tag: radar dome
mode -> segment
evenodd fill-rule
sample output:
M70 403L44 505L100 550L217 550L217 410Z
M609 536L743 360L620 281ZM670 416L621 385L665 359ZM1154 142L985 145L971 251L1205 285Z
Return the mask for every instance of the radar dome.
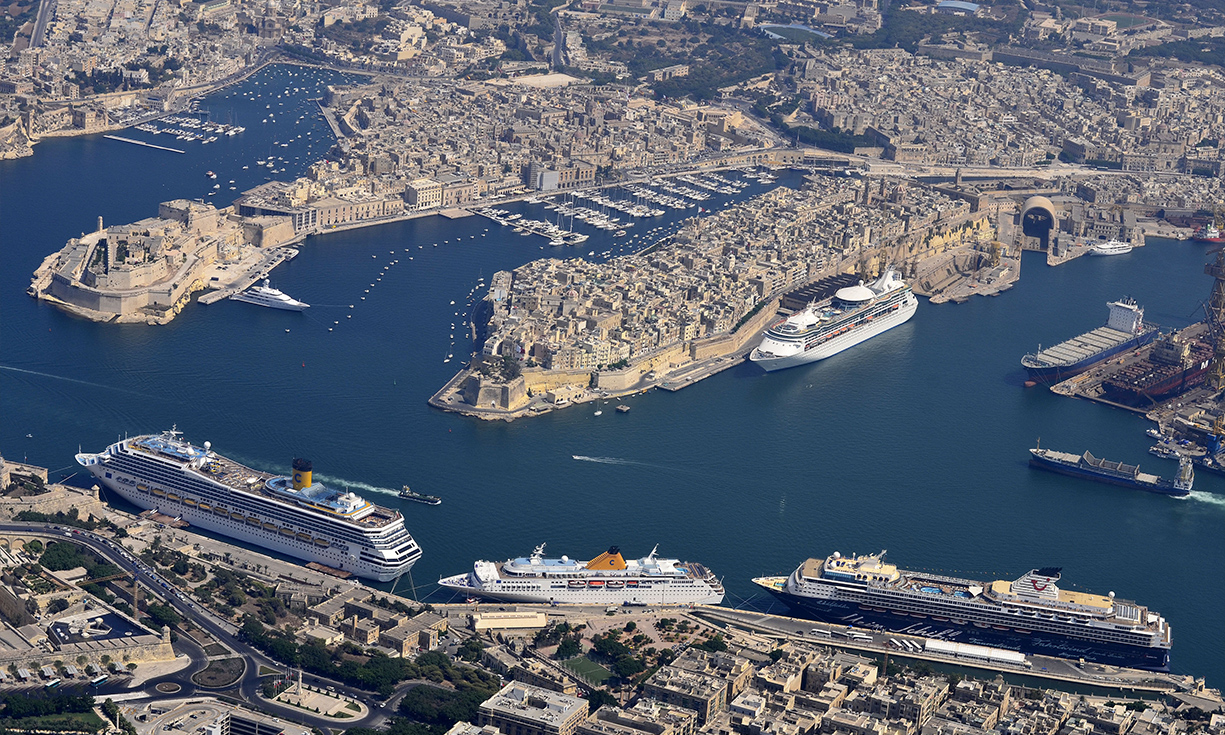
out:
M568 556L564 555L561 557L561 561L563 562L567 562L569 561Z
M206 452L210 451L211 449L211 442L209 441L205 441L203 445L204 448Z
M836 559L842 558L840 552L836 551L833 554L833 558Z

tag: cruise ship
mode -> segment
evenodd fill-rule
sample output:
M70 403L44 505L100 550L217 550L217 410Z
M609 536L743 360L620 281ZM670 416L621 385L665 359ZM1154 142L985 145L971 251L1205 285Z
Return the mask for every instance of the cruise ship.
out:
M531 555L501 562L476 561L472 572L439 579L440 586L462 593L470 597L522 603L572 603L610 605L685 604L719 604L724 598L724 588L714 574L700 564L657 557L657 547L646 557L627 561L616 546L588 562L578 561L567 557L545 558L543 543Z
M866 286L862 283L839 289L831 299L811 304L768 329L763 340L750 354L749 359L769 372L825 359L909 320L917 308L917 299L906 284L899 279L895 271L889 269L877 279Z
M878 554L844 557L837 552L824 559L809 558L787 577L765 577L752 580L787 603L816 618L831 623L856 626L877 624L890 631L1042 655L1047 655L1157 671L1169 671L1171 628L1162 616L1134 602L1117 599L1112 591L1106 596L1059 589L1058 584L1061 568L1035 568L1014 581L1002 580L983 582L924 572L904 571L884 561L885 551Z
M262 286L254 286L242 292L232 295L229 299L283 310L298 311L303 311L310 305L296 300L283 292L270 286L269 280L265 279Z
M78 453L75 460L90 471L103 485L137 506L182 519L196 526L297 558L379 581L390 581L407 572L422 554L399 512L376 505L351 492L338 490L312 480L312 464L308 459L293 459L293 477L278 476L254 470L213 452L208 441L202 448L188 443L175 428L157 435L145 435L116 442L100 453Z

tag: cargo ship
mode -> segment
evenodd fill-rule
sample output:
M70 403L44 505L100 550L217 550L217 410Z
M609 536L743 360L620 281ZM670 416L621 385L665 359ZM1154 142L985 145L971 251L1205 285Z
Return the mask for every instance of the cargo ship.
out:
M1140 471L1138 466L1097 458L1087 451L1080 455L1039 448L1030 449L1030 465L1039 468L1071 476L1178 497L1187 497L1190 493L1195 479L1191 459L1184 457L1180 458L1180 468L1177 476L1173 480Z
M501 562L476 561L471 572L440 579L439 585L473 598L485 598L506 602L617 605L680 604L719 604L724 598L723 584L702 564L657 557L657 547L645 558L626 560L616 546L589 561L578 561L567 557L545 558L542 543L531 555Z
M1147 359L1122 368L1102 383L1103 393L1108 400L1127 405L1148 407L1191 389L1204 382L1213 356L1213 347L1198 340L1184 338L1178 335L1169 335L1156 343Z
M1021 360L1031 379L1039 383L1053 384L1082 373L1108 358L1152 341L1159 334L1156 327L1145 324L1143 320L1144 310L1133 299L1125 298L1107 304L1109 311L1107 323L1103 326L1049 348L1025 355Z
M878 554L844 557L837 552L824 559L809 558L787 577L761 577L752 581L806 616L834 624L860 626L879 625L892 632L1018 651L1158 671L1169 671L1171 628L1162 616L1136 603L1116 598L1113 592L1103 596L1060 589L1061 568L1034 568L1014 581L1002 580L984 582L931 573L902 570L884 561L884 550Z
M389 581L405 574L423 553L405 526L404 517L397 511L378 506L347 490L341 490L313 481L312 462L302 458L293 459L293 476L279 476L251 469L212 451L209 441L201 447L188 443L175 428L157 435L146 435L118 441L99 453L78 453L75 459L107 488L142 509L154 509L167 516L178 517L195 526L303 560L379 581Z

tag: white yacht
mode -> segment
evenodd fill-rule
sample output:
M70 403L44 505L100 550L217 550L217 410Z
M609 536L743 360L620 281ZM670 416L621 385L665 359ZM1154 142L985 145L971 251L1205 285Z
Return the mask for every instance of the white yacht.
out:
M76 461L91 472L102 485L142 509L152 509L224 535L300 559L380 581L392 581L407 571L422 554L398 511L376 505L351 492L338 490L313 481L311 461L294 458L292 477L277 476L249 468L212 451L209 441L200 447L188 443L174 428L159 435L147 435L118 441L101 452L76 454Z
M768 371L783 369L827 358L909 320L917 308L917 299L906 284L897 277L896 272L890 269L871 283L840 288L831 299L812 304L768 329L763 340L750 354L749 359Z
M309 308L309 304L298 301L279 290L271 287L268 279L264 279L262 286L254 286L242 292L232 295L230 299L278 309L294 311L302 311Z
M658 557L654 548L645 558L626 560L615 546L590 561L577 561L566 556L545 559L542 543L531 555L501 562L476 561L472 572L440 579L439 585L474 598L485 598L507 602L596 604L604 605L691 604L719 604L724 596L724 588L712 572L700 564Z
M1091 254L1097 256L1108 256L1125 254L1132 251L1133 247L1130 243L1121 241L1117 239L1112 239L1104 243L1100 242L1096 243L1091 246Z

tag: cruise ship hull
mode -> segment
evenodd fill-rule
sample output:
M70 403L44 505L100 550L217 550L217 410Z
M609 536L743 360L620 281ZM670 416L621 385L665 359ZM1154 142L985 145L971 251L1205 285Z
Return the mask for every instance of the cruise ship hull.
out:
M155 510L164 515L179 518L195 526L260 547L378 581L390 581L406 573L423 553L399 519L370 529L276 500L258 492L237 491L210 478L204 470L162 457L154 458L152 450L135 448L142 438L119 442L100 454L78 453L76 461L91 472L100 484L139 508ZM231 463L229 468L251 473L252 482L288 482L288 478L278 478L259 474Z
M1020 626L986 626L953 622L956 612L950 611L945 622L929 616L910 615L888 609L886 603L868 605L832 598L814 598L797 596L782 590L770 590L773 594L790 607L807 617L833 624L860 627L876 624L891 632L1018 651L1027 654L1085 660L1109 665L1163 672L1169 671L1169 649L1155 647L1147 648L1091 641L1045 632L1028 631Z
M1083 373L1098 364L1116 355L1147 344L1153 340L1158 334L1158 330L1154 329L1149 330L1107 349L1089 356L1077 362L1064 365L1059 365L1036 367L1024 366L1031 380L1045 384L1054 384Z
M874 320L871 324L852 330L830 340L806 350L802 349L790 355L774 357L766 357L756 348L750 355L750 360L769 372L780 370L822 360L837 354L903 323L909 320L917 309L918 302L916 297L908 293L897 310Z
M542 582L533 589L511 590L491 590L471 584L469 575L465 574L439 580L440 586L468 596L503 602L546 604L631 605L659 605L720 604L725 596L721 591L710 589L674 589L671 584L663 585L655 582L651 588L607 587L608 580L596 580L604 583L597 587L590 587L586 581L581 588L569 586L569 582L561 580L560 587L555 587L556 582Z
M370 569L358 563L349 551L333 546L321 550L312 542L300 540L296 533L291 537L282 534L280 525L274 530L265 529L264 525L254 526L244 518L240 521L228 515L224 518L210 511L202 511L182 503L159 498L152 504L149 497L116 480L121 479L131 480L118 473L111 473L116 476L109 480L96 475L106 487L137 507L156 510L164 515L180 518L191 525L309 562L314 562L382 582L391 581L409 570L415 562L415 558L393 573Z

